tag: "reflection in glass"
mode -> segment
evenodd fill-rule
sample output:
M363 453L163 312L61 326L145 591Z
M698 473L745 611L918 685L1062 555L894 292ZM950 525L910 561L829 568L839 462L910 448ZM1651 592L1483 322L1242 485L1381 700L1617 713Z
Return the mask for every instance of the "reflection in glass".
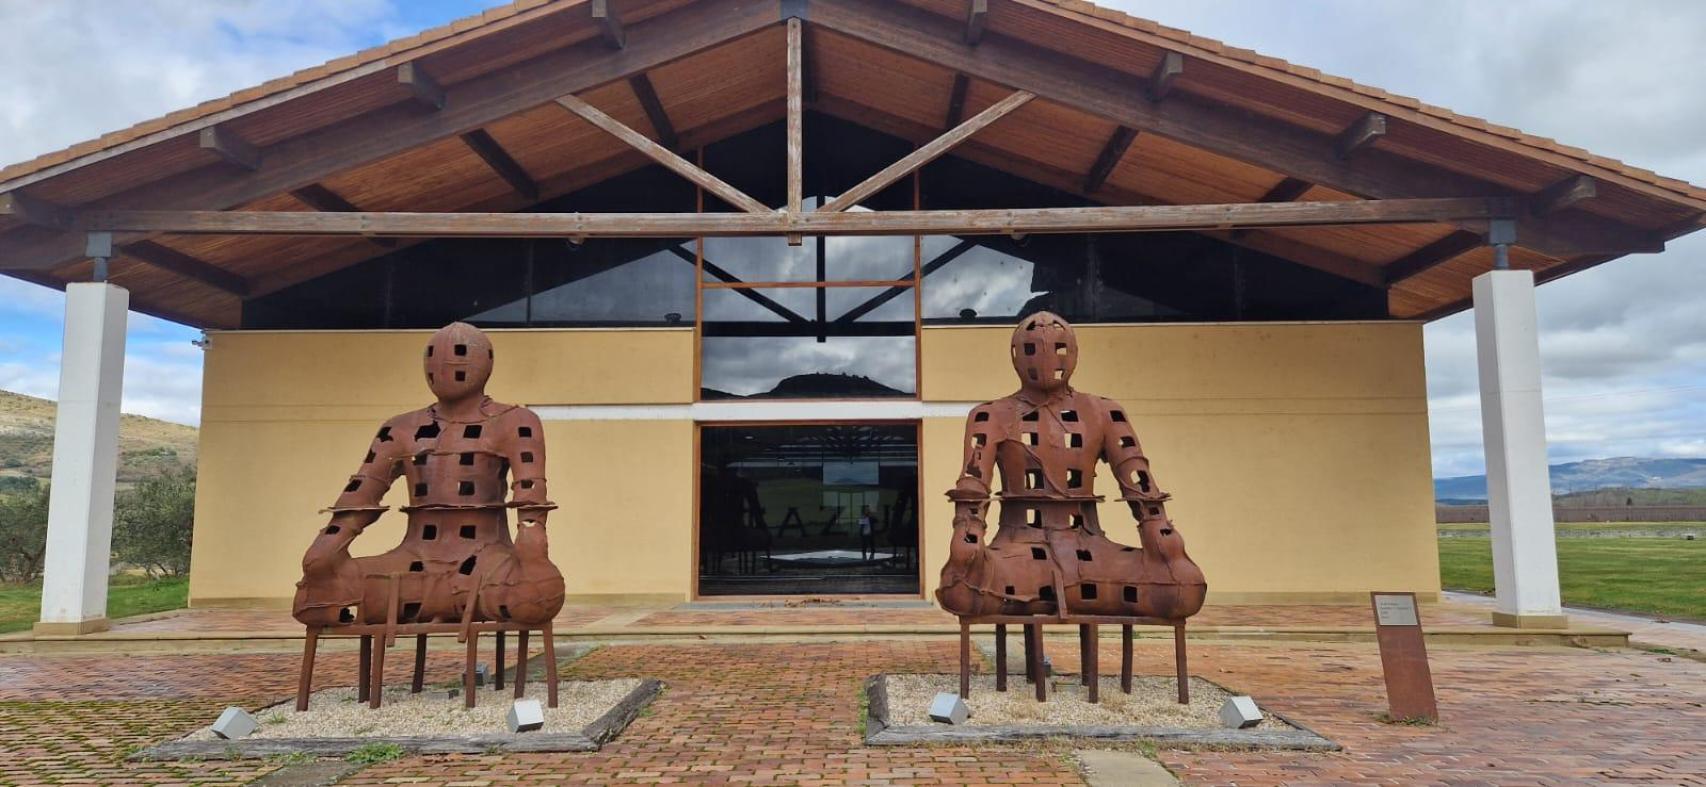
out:
M918 593L918 479L916 427L909 425L850 425L704 427L701 433L700 500L700 594L705 595L761 595L848 593Z
M783 281L894 281L909 277L913 270L913 237L866 237L839 236L835 237L806 237L800 246L789 246L782 237L711 237L705 239L706 281L741 281L749 283ZM815 197L806 201L807 210L813 209L823 200ZM868 208L856 205L847 212L869 212Z
M705 318L701 346L702 399L747 397L785 398L913 396L916 390L916 340L912 289L905 287L876 288L830 288L706 289L704 295Z

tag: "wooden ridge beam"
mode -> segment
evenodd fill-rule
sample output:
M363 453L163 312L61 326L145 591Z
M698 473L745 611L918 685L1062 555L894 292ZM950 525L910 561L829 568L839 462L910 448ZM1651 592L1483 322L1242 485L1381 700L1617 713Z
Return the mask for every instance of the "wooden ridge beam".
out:
M57 229L68 227L71 221L71 213L62 207L52 203L32 197L19 191L0 194L0 216L8 217L26 224Z
M1484 235L1460 229L1383 266L1388 287L1421 274L1456 257L1485 245Z
M1597 185L1595 179L1586 175L1576 175L1558 182L1546 188L1529 198L1532 215L1546 216L1568 208L1597 196Z
M967 45L976 47L982 41L986 30L988 18L988 0L967 0L967 10L966 21L963 39Z
M679 150L679 137L648 75L641 73L630 77L628 81L631 88L646 114L656 133L660 144L672 150Z
M148 240L144 240L122 246L117 249L118 254L215 288L232 295L244 297L249 293L250 285L243 277L180 251Z
M310 184L290 192L294 198L317 211L323 212L346 213L360 212L360 208L339 194L322 184ZM374 244L384 248L394 248L398 245L395 238L371 237L367 239Z
M540 193L537 183L513 157L484 129L476 129L460 135L464 143L476 154L517 193L531 201L537 201Z
M951 89L944 127L950 129L960 124L964 116L964 109L969 89L969 79L964 73L956 73Z
M590 13L593 20L599 27L602 38L608 47L619 50L625 48L626 38L625 30L618 15L612 7L611 0L590 0Z
M944 154L979 131L1020 108L1035 98L1034 94L1021 90L1015 92L880 171L821 206L819 212L845 211Z
M445 91L424 69L419 63L409 62L397 66L397 81L409 90L411 96L418 105L433 111L443 110L447 100Z
M155 208L221 210L246 204L481 127L527 109L547 104L557 97L597 87L769 29L778 22L774 5L744 0L700 0L634 24L635 43L612 58L601 40L589 40L445 88L446 106L438 112L424 113L414 103L402 101L271 144L266 148L267 166L255 173L222 167L205 167L107 197L77 209ZM84 258L84 238L68 233L31 232L0 235L0 264L22 268L50 268ZM137 239L118 237L119 244Z
M221 126L212 126L201 130L197 141L200 148L217 154L228 164L250 171L258 170L262 163L262 154L259 149Z
M1180 52L1167 51L1150 75L1147 87L1147 94L1152 102L1161 102L1170 94L1177 79L1182 75L1184 68L1184 57Z
M1510 196L1508 189L1494 183L1376 149L1348 162L1331 155L1333 136L1181 94L1157 104L1142 94L1147 80L1029 43L993 36L974 49L959 41L957 22L906 5L869 0L839 0L813 6L812 24L856 40L981 79L1033 92L1053 103L1233 159L1366 198L1375 199L1464 196ZM1565 217L1521 217L1518 221L1522 246L1550 256L1566 257L1589 253L1625 253L1663 249L1661 242L1648 233L1599 216L1578 213Z
M1222 230L1243 227L1290 227L1432 223L1457 220L1481 221L1508 216L1521 205L1509 198L1473 198L1370 200L1319 202L1112 206L1022 209L883 211L815 211L792 216L776 210L762 213L335 213L271 211L91 211L78 215L78 228L87 231L130 231L199 234L355 235L458 237L657 237L786 235L791 233L832 236L936 234L974 235L979 234Z
M755 214L770 214L771 209L738 189L618 121L577 96L566 95L555 99L556 103L595 126L616 137L658 163L670 169L740 210Z
M1128 127L1120 126L1112 134L1100 152L1085 181L1083 189L1084 193L1093 193L1101 189L1116 166L1139 135L1137 131Z
M1337 136L1333 146L1334 155L1341 160L1348 159L1358 152L1370 146L1387 132L1387 118L1380 113L1368 112Z

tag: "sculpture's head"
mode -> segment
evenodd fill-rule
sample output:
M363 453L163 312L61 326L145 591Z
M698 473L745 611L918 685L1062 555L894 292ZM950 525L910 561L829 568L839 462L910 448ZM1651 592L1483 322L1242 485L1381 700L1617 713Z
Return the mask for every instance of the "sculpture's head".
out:
M1024 389L1047 394L1066 388L1076 366L1078 346L1072 326L1053 312L1044 311L1035 313L1023 319L1013 333L1011 347L1013 364Z
M430 389L440 401L452 401L483 393L484 388L492 373L494 359L491 341L480 329L466 323L456 322L443 327L433 334L425 350L424 361L426 379Z

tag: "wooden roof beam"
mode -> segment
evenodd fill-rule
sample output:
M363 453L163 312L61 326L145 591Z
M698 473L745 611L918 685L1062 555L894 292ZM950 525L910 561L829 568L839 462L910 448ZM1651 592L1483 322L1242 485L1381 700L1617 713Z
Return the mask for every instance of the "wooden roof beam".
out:
M397 66L397 78L399 83L408 89L413 99L418 105L433 111L443 110L447 100L445 90L424 69L419 63L409 62Z
M71 212L60 206L50 202L32 197L20 191L0 194L0 216L5 216L26 224L57 229L63 229L69 225L71 220Z
M803 26L800 17L791 17L786 20L786 64L785 131L786 212L795 216L803 212L804 188L803 159L804 110L803 39ZM789 246L800 246L803 242L803 236L792 234L785 237Z
M461 135L462 141L517 193L531 201L538 201L540 194L538 185L520 164L484 129L476 129Z
M1021 90L1015 92L921 147L821 206L819 212L833 212L847 210L944 154L982 129L1017 110L1035 98L1034 94Z
M1358 152L1370 146L1387 133L1387 118L1380 113L1368 112L1338 135L1334 141L1333 150L1336 157L1342 160L1348 159Z
M1366 198L1444 197L1465 195L1510 196L1509 191L1499 184L1379 150L1366 151L1352 162L1331 156L1333 137L1308 128L1185 95L1157 103L1143 96L1144 79L1030 43L998 36L988 38L974 50L960 42L957 22L908 5L871 0L841 0L813 5L814 26L976 78L1027 90L1065 107L1240 161ZM1662 242L1649 233L1603 217L1578 212L1565 217L1518 217L1520 245L1550 256L1565 257L1591 253L1622 253L1662 250Z
M631 88L646 114L660 142L664 147L674 150L679 149L679 137L652 83L647 74L641 73L630 77L628 81Z
M1288 176L1284 178L1256 201L1266 203L1295 201L1309 191L1315 185L1307 181Z
M250 286L244 278L230 271L211 264L175 249L150 241L145 240L121 246L117 250L119 254L182 277L199 282L240 298L248 295Z
M1096 192L1103 186L1115 167L1136 139L1139 132L1128 127L1120 126L1112 134L1100 152L1085 181L1083 191L1088 194Z
M207 234L436 236L441 237L629 237L742 236L799 234L833 236L941 234L988 234L1221 230L1239 227L1292 227L1434 223L1457 220L1482 222L1508 215L1515 207L1510 199L1473 197L1316 202L1109 206L975 210L851 211L818 210L791 216L781 211L746 213L446 213L398 212L336 213L269 211L90 211L79 214L76 228L88 231L133 231Z
M590 0L590 15L599 28L602 38L608 47L615 49L621 49L625 48L626 37L624 28L619 17L612 6L611 0Z
M262 162L262 155L259 149L221 126L212 126L201 130L198 141L199 148L215 153L227 163L249 171L259 170Z
M1161 102L1170 94L1176 81L1184 72L1184 57L1180 52L1167 51L1150 75L1147 87L1147 94L1152 102Z
M1421 274L1458 256L1485 245L1485 236L1475 232L1460 230L1447 235L1384 266L1386 284L1390 286Z
M1271 188L1255 201L1265 203L1295 201L1313 187L1312 183L1299 179L1285 176L1281 181ZM1242 238L1249 230L1235 230L1231 234L1234 239Z
M772 27L778 22L775 5L744 0L700 0L634 23L635 42L618 57L598 57L606 49L602 41L592 40L550 52L503 69L446 87L446 107L427 114L410 102L399 102L273 143L266 148L267 166L253 173L232 167L208 167L170 177L100 200L99 208L160 208L221 210L243 205L469 131L551 102L554 98L617 81ZM21 268L51 268L84 258L84 238L73 233L7 233L0 237L0 265ZM114 238L120 244L136 240L137 236Z
M963 73L956 73L954 79L950 93L944 128L952 128L962 123L965 104L969 90L969 78Z
M360 212L360 208L350 202L341 195L321 184L310 184L290 192L292 196L312 209L323 212L338 212L347 213ZM395 238L369 237L369 241L378 246L385 248L395 248L398 244Z
M988 0L967 0L967 10L964 40L967 45L975 47L982 41L986 30L988 18Z
M1558 182L1544 189L1531 197L1529 201L1531 213L1536 216L1545 216L1571 207L1581 202L1594 198L1597 194L1597 187L1595 179L1586 175L1575 175Z
M618 138L654 161L676 172L717 197L745 212L763 214L772 213L771 209L738 189L618 121L577 96L567 95L556 98L556 103L595 126Z

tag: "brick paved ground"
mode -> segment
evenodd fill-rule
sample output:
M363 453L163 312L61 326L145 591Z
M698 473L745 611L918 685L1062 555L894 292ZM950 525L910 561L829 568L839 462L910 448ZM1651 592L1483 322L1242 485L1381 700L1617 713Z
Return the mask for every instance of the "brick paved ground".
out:
M939 609L923 607L862 607L778 604L771 606L736 609L711 609L686 606L650 611L575 604L565 607L555 622L559 632L568 633L595 625L605 629L615 625L643 629L666 627L690 627L694 629L793 626L831 627L846 626L851 634L866 626L954 626L955 618ZM1210 605L1191 620L1193 626L1229 626L1267 629L1308 628L1345 628L1372 629L1371 613L1366 603L1352 604L1250 606L1238 605ZM283 610L195 609L146 620L120 621L112 631L118 635L268 634L299 637L303 629ZM1423 622L1430 627L1463 627L1493 630L1487 610L1467 603L1424 604L1422 611Z
M1386 784L1706 784L1706 663L1636 651L1435 648L1432 654L1445 722L1438 727L1389 726L1374 721L1383 704L1377 653L1368 645L1206 643L1193 645L1193 672L1242 691L1347 746L1338 754L1162 751L1159 758L1191 784L1381 783ZM951 670L956 646L949 639L846 642L608 646L571 665L568 677L657 676L670 684L664 696L619 739L598 753L410 758L366 769L347 780L355 784L492 782L645 783L675 780L774 783L1079 783L1065 744L892 749L863 747L858 731L861 679L879 671ZM203 724L228 702L254 707L289 695L294 681L294 654L248 654L229 656L0 656L0 784L81 781L104 783L241 782L275 766L212 763L120 764L128 750ZM1139 671L1164 674L1170 665L1166 643L1139 644ZM1067 637L1049 642L1057 665L1076 663L1073 641ZM352 655L326 654L326 675L350 674ZM435 654L433 680L455 671L455 655ZM1117 643L1104 642L1104 665L1117 658Z

